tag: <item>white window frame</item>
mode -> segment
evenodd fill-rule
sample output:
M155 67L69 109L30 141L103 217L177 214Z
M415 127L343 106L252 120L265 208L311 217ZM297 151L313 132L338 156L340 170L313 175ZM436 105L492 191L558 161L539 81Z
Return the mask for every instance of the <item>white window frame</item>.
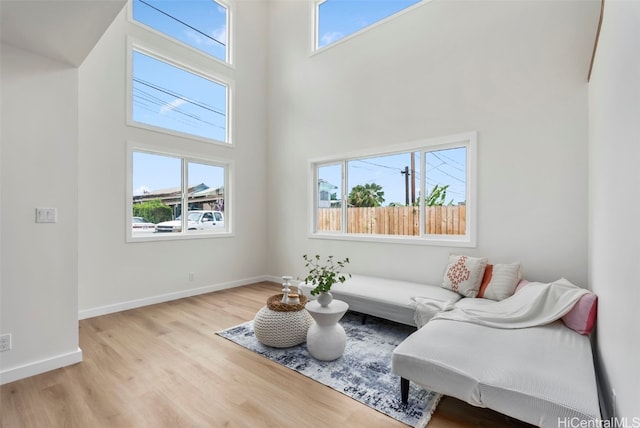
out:
M187 44L167 34L134 19L133 14L133 2L129 0L127 8L127 16L129 23L152 33L155 35L173 43L179 44L182 47L203 56L208 59L214 60L220 64L231 68L235 68L235 57L234 53L235 39L235 27L234 23L235 17L235 8L232 2L220 0L211 0L227 8L227 37L226 62L201 50Z
M395 18L411 11L432 1L433 0L421 0L414 4L408 7L390 15L376 22L366 26L361 29L342 38L334 42L328 44L322 47L318 47L319 39L319 6L327 0L315 0L310 3L311 29L312 33L310 38L311 42L311 51L312 55L316 53L322 52L334 46L339 45L352 39Z
M127 40L127 124L130 126L174 136L199 141L221 145L227 147L234 146L233 135L233 129L235 82L231 79L206 72L170 57L159 53L138 40L128 37ZM133 120L133 52L135 51L158 60L226 87L227 88L226 99L226 130L226 141L222 141L214 139L147 124Z
M233 227L233 181L234 161L226 159L218 159L184 151L171 150L153 145L127 141L127 158L126 201L125 205L126 213L126 242L141 242L208 238L229 237L234 236ZM132 232L133 190L133 152L140 152L157 155L177 158L181 160L182 213L183 225L181 232L144 234L134 236ZM225 172L224 195L224 215L225 227L221 230L208 230L188 231L185 226L187 219L186 213L188 209L188 172L186 166L190 162L205 164L223 167Z
M386 148L382 150L370 150L357 152L336 156L312 159L309 162L309 194L310 220L308 237L318 239L396 243L426 245L460 247L476 247L477 223L477 132L472 132L442 137L422 140ZM464 235L425 234L425 197L420 197L420 236L365 234L347 233L345 228L347 224L348 191L347 184L347 162L358 159L368 157L382 156L414 151L427 152L466 146L467 151L466 174L466 229ZM324 166L342 164L341 202L342 212L342 231L317 231L318 199L318 168ZM425 165L427 156L421 155L420 161L421 165L420 195L426 195Z

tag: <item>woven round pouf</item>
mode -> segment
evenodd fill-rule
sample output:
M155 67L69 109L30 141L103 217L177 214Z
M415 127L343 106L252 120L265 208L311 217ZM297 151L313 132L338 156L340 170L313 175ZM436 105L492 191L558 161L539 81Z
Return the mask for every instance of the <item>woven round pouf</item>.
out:
M309 327L314 323L313 319L305 309L303 305L296 305L303 308L296 310L290 310L282 311L274 310L267 306L262 307L255 316L253 324L254 332L257 340L261 343L265 345L277 348L284 348L298 345L306 341L307 334Z

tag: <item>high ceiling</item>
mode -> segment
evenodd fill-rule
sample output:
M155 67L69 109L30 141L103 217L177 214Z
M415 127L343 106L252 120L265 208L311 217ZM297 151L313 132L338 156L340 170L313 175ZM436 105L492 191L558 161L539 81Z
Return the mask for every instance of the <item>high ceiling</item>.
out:
M0 40L4 43L78 67L84 60L126 3L126 0L0 0Z

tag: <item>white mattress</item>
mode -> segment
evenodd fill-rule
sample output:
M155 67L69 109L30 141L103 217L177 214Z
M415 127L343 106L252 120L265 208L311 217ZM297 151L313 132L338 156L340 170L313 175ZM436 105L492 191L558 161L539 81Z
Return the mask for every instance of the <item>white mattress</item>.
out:
M487 407L520 420L542 427L558 427L559 418L575 418L586 421L599 420L600 414L590 340L586 337L570 330L559 321L545 326L519 329L500 329L451 320L434 319L410 336L395 349L392 358L393 372L428 389L458 398L478 407Z
M371 315L401 323L415 326L414 315L415 311L411 297L422 297L441 301L458 300L462 297L453 291L445 289L439 286L358 275L354 275L343 283L338 283L332 286L331 292L334 298L348 303L350 310ZM300 287L307 297L313 287L300 283Z

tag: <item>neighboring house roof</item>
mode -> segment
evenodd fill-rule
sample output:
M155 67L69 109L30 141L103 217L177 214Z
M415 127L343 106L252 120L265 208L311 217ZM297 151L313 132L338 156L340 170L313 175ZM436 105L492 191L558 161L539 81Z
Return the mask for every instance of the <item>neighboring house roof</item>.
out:
M174 188L171 188L148 191L142 194L133 196L134 203L147 201L156 199L160 199L164 201L179 199L181 198L181 190L178 186ZM193 198L211 199L215 198L216 199L224 198L224 187L212 188L203 183L188 188L189 196Z
M338 188L338 186L334 185L323 179L319 179L318 182L318 186L320 191L330 191Z

